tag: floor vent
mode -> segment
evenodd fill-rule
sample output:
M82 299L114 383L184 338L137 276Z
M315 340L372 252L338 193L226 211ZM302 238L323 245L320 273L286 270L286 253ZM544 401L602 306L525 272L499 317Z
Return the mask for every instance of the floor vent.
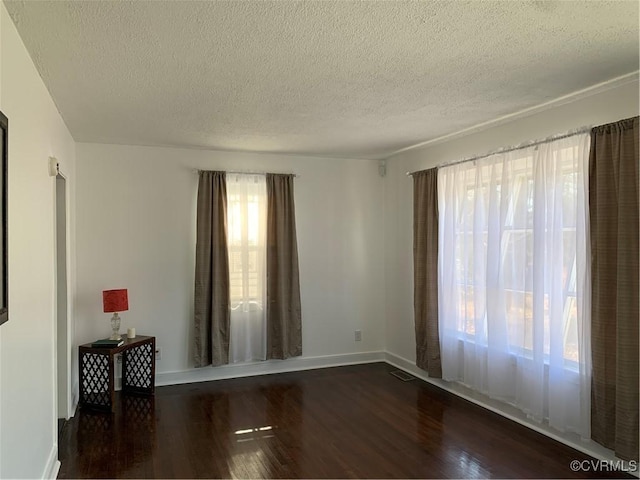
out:
M417 378L401 370L395 370L390 372L390 374L401 380L405 382L415 380L413 379Z

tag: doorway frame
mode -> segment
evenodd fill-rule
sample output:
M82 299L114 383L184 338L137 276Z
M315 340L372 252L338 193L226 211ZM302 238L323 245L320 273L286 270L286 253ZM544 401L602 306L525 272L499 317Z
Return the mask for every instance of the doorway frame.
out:
M71 382L72 373L71 369L72 363L71 292L70 271L71 273L70 224L69 179L60 169L58 164L56 173L53 177L54 182L54 320L55 341L54 345L55 359L54 367L55 377L55 416L56 422L55 431L58 431L57 420L62 419L67 420L73 416ZM59 235L59 222L61 213L63 214L64 228L64 245L60 246ZM61 278L60 265L60 258L62 254L64 262L64 273ZM61 279L64 283L64 290L60 289ZM64 302L64 308L61 304L61 298Z

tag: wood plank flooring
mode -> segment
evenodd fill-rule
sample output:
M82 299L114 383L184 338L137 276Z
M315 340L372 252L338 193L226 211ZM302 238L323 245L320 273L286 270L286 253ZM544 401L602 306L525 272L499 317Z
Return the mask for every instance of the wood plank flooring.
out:
M571 460L589 460L587 456L537 433L419 380L404 383L388 373L395 368L383 363L371 364L157 388L153 398L118 396L118 408L114 415L81 410L64 426L60 447L61 468L59 478L613 478L622 478L625 474L605 472L573 472L569 467Z

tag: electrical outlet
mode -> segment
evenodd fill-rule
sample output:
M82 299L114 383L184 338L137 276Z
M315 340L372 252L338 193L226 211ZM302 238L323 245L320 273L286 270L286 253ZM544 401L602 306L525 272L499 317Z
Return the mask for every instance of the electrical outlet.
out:
M155 357L156 361L157 361L161 360L162 352L160 347L156 347L155 352Z
M362 331L360 330L355 330L355 341L361 341L362 339Z

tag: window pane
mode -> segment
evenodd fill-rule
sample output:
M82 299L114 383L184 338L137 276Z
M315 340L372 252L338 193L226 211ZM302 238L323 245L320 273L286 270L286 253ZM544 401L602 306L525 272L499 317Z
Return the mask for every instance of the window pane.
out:
M232 309L242 304L245 309L253 308L257 305L263 305L265 268L264 267L265 257L264 253L266 233L266 186L264 178L253 175L230 175L227 180L227 235L229 254L230 282L230 290Z
M538 313L542 327L538 333L534 333L534 242L544 243L548 225L561 223L562 252L543 250L545 258L539 261L558 259L562 262L562 292L554 292L555 296L560 295L564 306L564 319L552 319L563 323L565 358L573 360L577 355L576 266L576 226L578 181L576 149L560 149L555 157L555 163L545 174L556 179L543 184L534 185L535 159L530 153L506 162L487 163L482 165L461 167L456 175L456 181L463 181L456 196L447 196L448 200L454 199L454 205L448 204L447 209L455 218L454 267L458 300L458 331L477 342L486 334L485 292L478 291L478 287L485 284L488 272L494 266L488 263L487 255L490 229L496 228L495 219L499 217L500 259L500 281L503 289L506 332L511 351L526 352L530 357L535 342L534 335L539 335L541 347L546 356L550 351L550 326L551 318L549 290L554 283L547 275L543 280L544 290ZM534 212L535 199L548 210ZM543 197L550 198L548 202L538 200ZM534 234L535 221L539 230Z

